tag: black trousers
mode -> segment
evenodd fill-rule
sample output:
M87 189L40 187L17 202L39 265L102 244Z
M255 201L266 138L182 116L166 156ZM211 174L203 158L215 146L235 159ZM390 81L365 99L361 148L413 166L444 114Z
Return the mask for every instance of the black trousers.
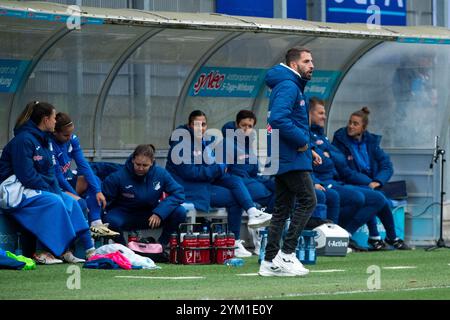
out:
M284 253L289 254L294 253L298 243L299 237L315 208L317 202L313 182L309 172L305 171L291 171L275 177L276 192L275 206L268 232L268 240L266 248L265 261L271 261L276 256L280 248L280 242L282 234L286 221L290 218L290 224L281 249Z

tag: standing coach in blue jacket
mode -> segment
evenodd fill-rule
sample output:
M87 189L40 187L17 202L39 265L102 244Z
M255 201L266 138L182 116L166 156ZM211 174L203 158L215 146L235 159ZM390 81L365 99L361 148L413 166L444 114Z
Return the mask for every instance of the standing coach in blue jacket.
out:
M369 110L366 106L360 110L355 112L351 115L347 126L336 131L333 138L333 144L344 153L350 168L367 176L368 182L367 186L374 190L386 184L393 175L393 166L388 154L386 154L380 146L381 136L373 134L367 131ZM410 249L396 234L394 221L391 210L391 201L384 196L384 216L389 217L389 219L382 222L386 230L386 237L385 242L397 249L404 250ZM387 245L382 241L378 231L375 217L367 223L369 231L369 244L376 250L384 249Z
M168 244L171 233L176 232L179 224L186 221L186 210L181 206L185 198L183 187L177 183L165 169L158 166L154 163L154 148L151 144L138 145L126 162L125 167L108 176L102 183L102 190L108 202L106 220L114 230L120 231L164 227L158 242L164 245ZM163 193L168 193L167 197L161 200Z
M307 81L311 79L314 68L312 54L307 48L292 48L287 52L285 62L274 67L268 71L265 81L272 90L270 97L268 120L271 130L279 130L279 141L271 141L272 145L279 143L279 168L275 178L276 187L275 206L269 229L265 259L261 264L259 272L260 276L301 276L310 273L296 257L295 252L299 236L303 230L316 206L316 198L314 186L310 173L312 169L312 154L309 148L310 140L308 101L304 95L304 91ZM285 223L290 217L290 224L281 249L279 245Z

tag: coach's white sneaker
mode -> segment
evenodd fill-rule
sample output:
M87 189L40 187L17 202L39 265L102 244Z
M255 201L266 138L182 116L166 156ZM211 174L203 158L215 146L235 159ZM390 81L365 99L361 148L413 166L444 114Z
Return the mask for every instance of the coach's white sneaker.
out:
M248 227L253 228L258 228L268 226L272 217L272 214L269 214L264 212L257 209L256 209L251 212L247 211L249 218L248 223Z
M292 273L283 272L281 268L277 266L274 265L273 262L265 261L265 260L261 262L260 268L258 274L261 276L267 277L272 276L284 276L289 277L296 276L296 274Z
M281 272L290 273L299 276L304 276L308 274L309 270L305 268L302 264L297 258L295 254L296 253L287 254L283 253L280 249L278 253L276 256L273 260L273 264L278 267L283 271Z

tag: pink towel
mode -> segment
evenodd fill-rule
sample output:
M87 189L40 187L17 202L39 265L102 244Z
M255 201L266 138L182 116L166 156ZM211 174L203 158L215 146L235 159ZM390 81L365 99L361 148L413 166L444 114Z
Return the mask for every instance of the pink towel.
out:
M88 261L90 261L102 258L107 258L112 260L116 263L122 268L126 270L130 270L132 269L132 265L128 259L119 251L114 252L106 254L101 254L95 255L88 259Z

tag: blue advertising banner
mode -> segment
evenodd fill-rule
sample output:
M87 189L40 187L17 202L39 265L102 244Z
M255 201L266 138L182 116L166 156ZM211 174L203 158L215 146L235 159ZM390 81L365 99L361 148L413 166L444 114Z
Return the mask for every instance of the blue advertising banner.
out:
M104 23L104 20L102 18L84 17L76 16L45 13L31 12L24 11L18 10L4 9L0 8L0 16L5 16L19 18L38 20L42 20L54 22L59 22L66 23L75 17L80 18L80 25L87 24L95 24L99 25Z
M366 23L384 25L390 25L405 26L407 14L406 13L406 0L326 0L326 22L347 23Z
M218 67L202 67L196 75L191 85L189 93L190 96L229 97L256 97L263 83L267 69L234 68Z
M246 16L263 17L274 18L274 0L216 0L216 12L231 15ZM287 18L306 19L306 0L287 0Z
M16 92L17 86L30 62L31 61L25 60L14 60L0 59L0 92L5 93L12 93Z
M340 71L315 70L314 70L313 76L311 80L310 80L305 88L305 94L309 97L317 97L321 99L326 100L330 97L331 92L341 75Z
M274 11L273 8L273 0L216 0L216 12L230 15L247 16L264 17L273 18Z

